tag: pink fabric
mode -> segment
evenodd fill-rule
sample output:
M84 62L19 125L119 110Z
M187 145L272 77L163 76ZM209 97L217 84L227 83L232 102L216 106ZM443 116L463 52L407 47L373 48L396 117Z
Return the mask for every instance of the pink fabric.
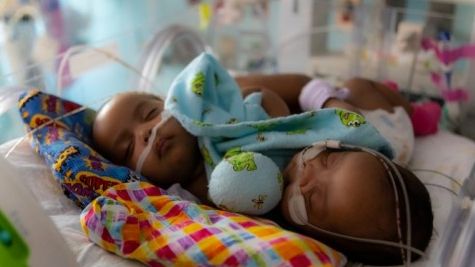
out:
M438 125L441 115L441 107L437 103L432 101L420 103L412 103L412 110L411 119L415 136L422 136L436 133L438 130Z
M318 266L325 267L342 266L346 265L346 259L342 254L315 240L283 229L273 224L268 224L243 215L214 209L206 206L183 200L176 196L167 195L160 188L145 182L122 183L108 189L83 210L81 216L81 225L88 238L104 249L122 257L139 261L149 266Z
M348 96L349 92L348 88L342 88L338 89L332 86L326 82L322 80L317 79L313 79L305 85L301 92L299 96L299 103L302 110L306 111L317 110L321 109L326 101L331 98L344 99Z
M432 81L441 91L442 95L444 99L450 102L456 102L467 101L469 98L469 94L467 90L463 88L448 88L446 84L443 82L443 78L441 74L436 73L432 73L431 76Z
M465 45L455 48L441 49L436 41L426 38L422 40L421 46L425 50L433 50L436 56L440 62L446 66L451 64L461 59L471 59L475 58L475 44L469 44ZM447 72L443 75L450 75L444 78L441 73L431 73L431 77L432 81L439 89L444 99L451 102L458 102L467 101L469 97L468 90L465 88L457 87L459 88L453 88L450 84L450 78L451 72Z
M437 42L431 39L426 38L422 40L422 45L423 49L428 50L433 50L437 57L441 62L445 64L449 64L463 58L475 58L475 44L470 44L455 48L451 49L441 50L438 45Z

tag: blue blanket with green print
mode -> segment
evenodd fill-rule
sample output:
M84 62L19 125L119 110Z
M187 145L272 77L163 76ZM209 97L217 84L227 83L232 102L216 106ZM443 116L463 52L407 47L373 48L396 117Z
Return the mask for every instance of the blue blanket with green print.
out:
M196 58L179 74L170 87L164 107L180 122L185 129L197 137L201 152L204 158L208 177L216 165L221 161L228 150L237 148L243 151L250 151L259 152L273 159L282 170L295 152L315 142L330 139L339 140L343 143L367 147L381 152L392 158L392 150L389 144L372 125L367 122L364 117L359 114L339 109L324 109L284 117L270 118L261 105L261 93L254 93L243 99L240 89L235 81L213 56L207 53L203 53Z

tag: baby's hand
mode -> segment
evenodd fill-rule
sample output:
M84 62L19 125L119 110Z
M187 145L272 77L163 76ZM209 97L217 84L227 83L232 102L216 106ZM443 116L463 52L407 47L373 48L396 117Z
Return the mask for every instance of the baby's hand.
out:
M306 111L317 110L322 109L327 101L331 99L337 99L341 100L346 98L350 91L346 88L339 88L332 86L328 83L322 80L314 79L307 83L302 90L299 96L299 103L302 110Z
M272 91L268 89L264 88L248 88L243 90L243 95L244 97L252 93L257 92L261 92L262 98L261 104L264 109L269 116L273 118L276 117L286 116L290 115L290 111L286 103L279 95Z

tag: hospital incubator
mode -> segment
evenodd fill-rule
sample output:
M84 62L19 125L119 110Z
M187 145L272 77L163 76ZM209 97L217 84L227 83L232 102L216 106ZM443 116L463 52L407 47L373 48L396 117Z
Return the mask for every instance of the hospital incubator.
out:
M267 73L294 71L325 79L337 86L344 79L356 75L378 80L389 80L397 82L407 95L419 100L433 100L442 105L448 101L442 97L430 78L438 63L429 52L425 53L411 38L419 40L435 27L429 23L439 20L462 21L452 15L447 18L439 14L385 6L382 2L372 4L365 1L293 1L268 1L267 9L259 5L248 12L245 6L241 9L243 18L227 23L207 14L214 7L203 5L211 1L203 1L199 4L189 3L198 1L174 1L163 5L176 11L176 18L150 18L138 28L133 25L126 29L80 43L56 44L63 52L42 59L41 63L17 61L7 66L11 60L4 56L0 70L0 233L0 266L143 266L136 261L129 260L107 252L87 239L79 223L80 209L65 197L43 160L32 150L17 108L18 97L32 87L97 110L111 95L130 90L153 93L165 98L168 88L177 74L197 55L205 51L215 55L232 74ZM475 141L459 134L468 133L473 122L468 121L473 112L473 96L468 102L456 103L457 118L446 109L446 121L435 135L416 138L415 152L408 166L428 188L434 209L434 234L425 257L409 265L417 267L473 266L475 262L475 151ZM454 64L453 83L473 91L473 60ZM475 41L473 35L475 22L470 20L472 36L454 36L450 45L454 47ZM31 31L43 31L44 25L39 22L30 25L26 19L21 25ZM111 14L119 8L105 0L99 5L113 11L95 10L101 14ZM342 8L341 3L364 2L365 5ZM159 5L146 0L148 7L158 9ZM10 73L8 67L24 66ZM471 3L463 3L462 7L475 8ZM33 14L30 21L42 16ZM268 14L261 17L252 17L256 14ZM348 263L348 266L362 266L355 263ZM18 38L27 38L19 33Z

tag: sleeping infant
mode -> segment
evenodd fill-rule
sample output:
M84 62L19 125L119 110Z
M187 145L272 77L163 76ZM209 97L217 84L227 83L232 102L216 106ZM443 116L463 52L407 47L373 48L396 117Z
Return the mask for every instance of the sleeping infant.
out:
M432 233L432 214L428 193L420 181L410 172L399 165L391 165L382 154L370 149L364 151L357 146L339 146L339 142L308 142L298 143L293 136L287 135L289 146L288 153L278 154L284 159L279 166L283 172L283 193L279 206L283 215L294 228L327 243L346 254L350 259L371 264L397 264L407 259L407 252L396 246L368 243L362 239L374 239L408 244L408 226L413 230L410 244L413 248L412 259L418 258L421 251L425 249ZM193 200L197 198L201 203L212 205L208 197L209 162L212 158L202 142L190 128L199 126L206 129L201 122L191 121L192 126L186 124L186 120L176 115L168 118L163 117L164 103L159 97L149 94L131 92L117 95L104 105L98 113L93 126L93 136L96 147L103 155L115 162L139 171L157 186L178 188L186 198ZM283 118L298 104L299 95L302 108L316 110L328 108L343 108L347 110L371 114L370 110L377 110L379 121L385 121L387 125L399 125L407 116L405 103L382 85L371 81L356 79L346 82L346 89L338 89L321 82L297 75L242 76L236 79L243 90L243 95L257 100L248 111L259 112L260 107L268 117ZM399 149L394 153L401 163L407 163L410 157L410 141L403 144L407 152L401 153ZM232 138L228 136L218 146L234 147ZM399 173L402 181L398 182L393 179ZM237 105L229 98L230 106ZM195 90L194 95L204 94ZM405 202L405 194L410 201ZM303 102L312 99L308 104ZM169 100L175 102L182 99Z

